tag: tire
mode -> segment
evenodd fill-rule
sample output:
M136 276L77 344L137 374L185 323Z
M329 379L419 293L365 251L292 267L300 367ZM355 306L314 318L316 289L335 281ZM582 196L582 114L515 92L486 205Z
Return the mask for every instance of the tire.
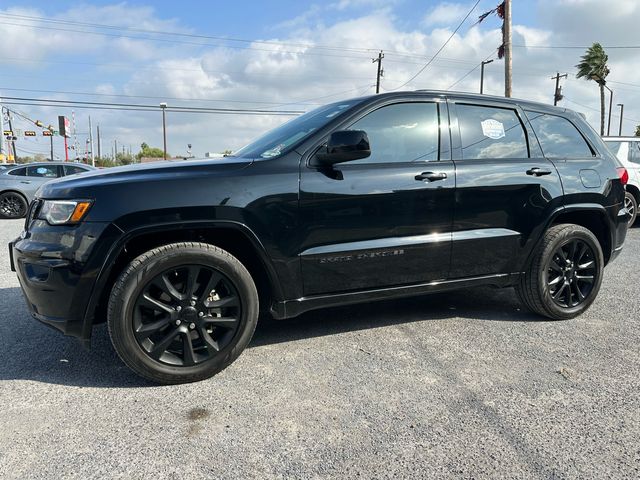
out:
M595 299L601 286L604 263L604 258L599 242L592 232L581 226L570 224L559 224L551 227L545 234L533 255L528 268L522 275L516 287L516 291L521 301L528 309L545 317L556 320L571 319L581 314L589 308Z
M631 227L635 222L637 217L638 209L638 203L635 197L631 192L627 191L625 194L624 205L627 209L631 215L631 216L628 222L628 226Z
M234 256L219 248L208 244L187 242L171 244L152 249L133 260L121 274L113 287L108 304L108 329L114 348L124 363L137 374L156 383L171 384L194 382L211 377L230 365L249 344L257 324L259 305L256 287L248 271Z
M0 195L0 218L9 219L17 219L25 217L28 209L28 203L25 197L19 193L15 192L5 192Z

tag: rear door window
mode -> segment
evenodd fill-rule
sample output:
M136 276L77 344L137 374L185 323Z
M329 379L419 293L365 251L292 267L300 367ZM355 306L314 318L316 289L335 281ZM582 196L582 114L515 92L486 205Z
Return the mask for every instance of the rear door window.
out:
M544 155L548 158L579 158L592 157L594 154L591 148L577 128L567 119L560 116L544 113L532 111L525 111L540 143Z
M516 111L512 109L480 105L456 104L456 108L462 145L462 159L520 158L528 158L529 154L527 139L523 125Z
M56 178L60 176L59 174L59 170L57 165L36 165L27 167L27 176L34 177Z

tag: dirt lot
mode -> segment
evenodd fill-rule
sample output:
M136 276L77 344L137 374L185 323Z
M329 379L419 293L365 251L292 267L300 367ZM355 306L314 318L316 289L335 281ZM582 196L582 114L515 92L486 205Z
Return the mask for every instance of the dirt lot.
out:
M141 381L122 365L112 349L105 326L96 328L92 351L84 351L77 342L37 323L29 316L5 251L0 259L0 478L356 478L640 478L640 315L638 311L640 280L640 228L631 231L623 254L608 268L597 303L581 318L564 322L543 321L520 308L512 290L481 289L314 312L293 320L260 324L250 348L229 368L211 380L191 385L159 387ZM18 235L22 221L1 221L0 247Z

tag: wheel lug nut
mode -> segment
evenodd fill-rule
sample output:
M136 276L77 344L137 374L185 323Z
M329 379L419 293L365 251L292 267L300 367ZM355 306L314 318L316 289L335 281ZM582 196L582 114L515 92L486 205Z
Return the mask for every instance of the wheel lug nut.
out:
M193 330L194 328L195 330L195 325L196 327L195 323L191 323L189 326L189 328Z
M199 317L203 317L204 316L204 312L200 312L198 313Z
M176 311L181 311L182 307L181 306L177 306L176 309Z
M175 325L178 326L181 324L181 319L180 321L179 319L175 321Z
M192 307L193 306L197 303L196 302L192 300L190 303Z

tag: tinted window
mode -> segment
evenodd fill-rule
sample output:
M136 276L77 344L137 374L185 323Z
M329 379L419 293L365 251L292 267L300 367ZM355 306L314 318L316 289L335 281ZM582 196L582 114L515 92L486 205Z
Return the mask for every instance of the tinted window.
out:
M350 100L324 106L306 113L274 129L250 144L235 152L233 156L251 158L273 158L285 154L320 128L362 100Z
M457 104L456 107L462 144L462 153L463 159L504 158L525 158L529 156L526 136L521 122L515 110L484 106Z
M58 177L58 167L55 165L39 165L35 166L31 166L27 167L27 176L35 177L39 177L54 178Z
M26 175L26 168L24 167L22 168L17 168L8 172L7 174L9 175L24 176Z
M85 168L73 165L65 165L63 166L65 174L66 175L71 175L81 173L83 173L87 171Z
M544 154L547 158L574 158L589 157L593 156L591 149L575 126L568 119L558 116L536 112L526 111L527 114L539 141Z
M438 106L434 103L401 103L380 108L368 114L351 125L348 129L357 130L363 130L367 133L371 147L371 157L349 163L379 163L402 162L418 162L438 160L439 129L438 120Z
M640 142L629 142L629 155L628 157L629 161L638 164L640 164Z

